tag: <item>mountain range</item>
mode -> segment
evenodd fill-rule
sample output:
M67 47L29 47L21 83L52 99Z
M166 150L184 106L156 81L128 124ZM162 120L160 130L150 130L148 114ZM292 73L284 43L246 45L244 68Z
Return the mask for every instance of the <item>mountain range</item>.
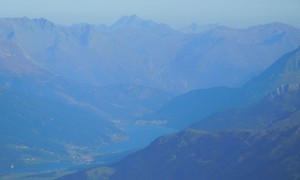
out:
M101 166L65 176L59 179L71 179L75 178L84 179L93 179L97 178L104 179L299 179L300 136L300 123L299 119L300 115L300 78L284 80L287 74L291 77L298 77L300 70L299 62L300 58L299 54L300 50L299 48L283 56L267 69L258 76L249 81L250 84L257 84L261 89L260 82L264 81L266 76L270 75L268 79L270 84L265 84L266 87L275 82L283 83L269 92L260 100L244 107L233 108L212 114L212 115L200 120L186 129L179 132L158 138L147 147L135 153L108 167Z
M167 126L180 130L182 127L186 127L195 122L215 112L237 107L245 106L256 102L267 95L271 92L283 85L290 84L292 86L299 83L300 75L299 71L300 47L286 54L281 57L262 73L254 77L242 86L237 88L219 87L204 89L199 89L177 96L166 103L159 109L153 113L140 118L151 121L151 119L168 121Z
M138 84L175 93L179 93L198 88L206 88L223 85L230 86L238 85L265 69L283 54L296 48L300 43L300 30L285 24L275 23L257 26L244 29L236 29L218 26L202 33L190 34L183 33L172 29L166 25L142 19L134 15L132 16L125 16L111 26L80 24L67 27L56 25L44 19L35 19L21 18L0 20L0 41L8 41L21 49L36 64L53 73L61 75L68 79L81 83L105 86L120 84Z
M58 74L53 73L34 61L27 53L14 42L3 40L1 41L0 58L0 107L1 131L0 135L1 139L1 151L0 166L1 166L0 175L17 171L26 171L33 167L39 170L39 166L50 166L64 164L62 167L69 167L78 164L88 164L95 161L97 156L113 151L110 147L111 144L127 141L132 138L128 134L120 124L120 119L128 121L132 118L142 114L151 112L174 95L164 91L139 85L129 84L121 84L113 86L106 86L100 87L91 85L83 84L69 80ZM14 169L10 169L13 163Z
M203 31L193 32L175 30L164 24L142 19L136 16L124 16L111 26L101 25L77 24L70 26L59 26L45 19L12 18L0 19L0 136L1 140L0 177L4 175L27 172L39 172L43 170L64 169L78 165L94 165L109 157L115 159L144 146L159 136L189 127L206 130L238 127L235 119L225 126L220 124L220 116L230 118L234 113L238 119L244 119L244 111L256 112L257 107L271 106L268 112L278 108L276 104L284 104L272 91L283 85L279 92L296 87L299 80L299 48L293 51L300 43L300 30L285 24L277 23L256 26L245 29L236 29L220 26L211 27ZM289 100L286 106L289 110L296 107L298 103ZM277 111L288 116L291 111ZM265 122L274 122L272 117ZM229 112L230 108L240 108ZM260 117L252 117L258 121ZM292 51L282 57L287 51ZM274 61L275 63L265 71ZM212 126L210 122L217 122ZM266 126L260 126L262 130Z

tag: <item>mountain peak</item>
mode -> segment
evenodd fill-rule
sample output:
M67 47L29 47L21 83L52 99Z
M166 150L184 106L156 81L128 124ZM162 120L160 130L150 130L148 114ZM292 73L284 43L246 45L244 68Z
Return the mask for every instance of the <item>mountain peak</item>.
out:
M124 16L117 21L116 24L126 24L135 23L139 22L144 21L144 20L140 18L136 15L134 15L128 16L126 15Z
M289 31L294 30L299 31L299 29L293 26L279 22L274 22L272 23L264 24L250 27L248 28L249 30L262 31L262 30L266 31L268 30L273 32L277 31L281 32L282 31Z
M193 23L188 26L181 29L179 30L184 33L193 34L200 33L212 30L213 29L217 29L215 28L221 27L221 26L215 23L215 24L199 25L197 23Z
M123 16L123 18L126 18L132 21L135 20L143 20L136 15L134 14L130 16Z
M133 26L135 26L141 23L142 22L144 21L138 17L136 16L138 15L134 15L128 16L126 15L124 16L115 22L112 26L112 28L127 28Z
M141 29L152 28L158 26L168 27L168 26L163 24L159 24L153 21L149 20L145 20L141 18L136 15L126 16L128 15L124 16L114 23L111 27L113 29L120 29L124 28L133 29Z

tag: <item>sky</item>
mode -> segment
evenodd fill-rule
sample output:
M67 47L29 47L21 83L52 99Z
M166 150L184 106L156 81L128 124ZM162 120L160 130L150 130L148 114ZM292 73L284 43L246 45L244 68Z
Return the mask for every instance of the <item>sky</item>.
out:
M274 22L280 22L292 25L296 27L300 28L300 0L0 0L0 18L22 17L35 18L45 18L57 24L64 25L69 25L79 23L102 24L110 25L120 18L125 15L131 15L135 14L141 18L167 24L175 28L183 27L193 23L201 25L218 23L216 24L234 27L245 27Z

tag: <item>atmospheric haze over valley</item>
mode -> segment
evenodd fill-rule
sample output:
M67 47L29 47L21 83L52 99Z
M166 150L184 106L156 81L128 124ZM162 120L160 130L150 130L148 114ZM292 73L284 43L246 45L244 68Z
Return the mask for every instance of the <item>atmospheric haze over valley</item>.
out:
M295 21L258 23L247 27L230 27L218 24L212 21L206 25L200 25L196 22L184 27L177 28L161 22L135 15L122 15L112 24L103 24L83 23L68 25L61 25L44 18L36 18L34 13L42 13L37 10L27 17L8 13L9 5L5 0L0 0L0 7L7 7L0 16L0 179L177 179L300 179L300 30ZM293 16L288 12L287 17Z

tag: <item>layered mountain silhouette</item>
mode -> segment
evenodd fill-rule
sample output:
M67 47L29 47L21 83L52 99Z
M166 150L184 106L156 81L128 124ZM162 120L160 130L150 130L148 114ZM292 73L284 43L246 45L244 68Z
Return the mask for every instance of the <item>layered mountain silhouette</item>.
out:
M1 167L0 174L9 172L13 163L16 169L21 169L30 165L36 165L45 163L72 162L76 163L89 161L89 159L80 155L83 151L90 151L83 147L95 148L111 141L114 134L124 135L118 127L106 118L105 114L99 108L85 102L77 97L74 99L71 89L76 88L81 93L85 92L76 85L71 83L60 77L42 68L16 46L7 42L5 48L1 48L0 65L1 63L0 92L0 101L1 111L0 115L1 123L1 155L0 163Z
M278 86L272 91L266 92L264 87L262 90L266 95L260 101L242 108L235 108L225 111L216 113L204 119L200 120L190 128L177 133L161 137L152 142L148 147L129 156L109 167L100 167L91 169L74 174L62 177L61 179L71 179L77 177L81 179L91 179L95 178L110 179L298 179L299 175L299 158L300 138L299 134L300 123L299 119L300 115L300 79L296 78L291 81L289 77L285 84L285 74L295 78L299 73L299 49L285 55L278 60L259 76L248 82L253 85L255 81L259 84L266 74L270 75L269 83L264 84L267 86L278 81L283 84ZM278 69L280 63L280 71Z
M275 23L242 29L236 29L218 26L209 28L204 31L185 33L175 30L164 24L142 19L136 16L125 16L111 26L101 25L78 24L66 27L57 25L45 19L14 18L0 19L0 135L1 141L0 176L11 173L31 171L38 171L49 166L66 168L74 165L98 163L97 158L106 153L113 153L142 147L155 137L190 126L203 130L211 130L211 137L219 136L219 130L230 129L234 135L236 130L251 128L254 132L244 136L259 136L267 125L276 133L285 133L283 127L287 124L297 124L296 116L291 114L297 110L297 99L293 94L289 95L291 89L297 89L299 82L299 49L285 55L260 75L245 83L249 79L264 70L283 54L296 48L300 43L300 30L285 24ZM118 177L127 159L112 168L107 168L104 172L112 173L117 168L116 173L112 177ZM275 123L272 118L278 115L269 116L270 111L274 111L283 116ZM240 125L240 119L244 119L247 111L254 122L246 121ZM187 130L188 135L194 133L201 139L203 134L197 130ZM268 107L261 116L254 116L257 109ZM227 125L222 125L220 117L229 118ZM261 118L265 124L257 125ZM185 94L172 99L181 92ZM233 87L244 84L240 89ZM269 137L266 130L266 140ZM232 110L228 108L240 108Z
M0 145L1 149L0 167L1 165L0 176L10 172L23 171L35 165L38 171L40 166L47 166L47 164L55 164L64 168L79 164L88 164L94 161L97 156L105 151L113 151L108 147L113 144L131 139L128 134L120 124L120 119L128 122L132 118L142 114L151 112L167 100L174 96L173 94L160 90L139 85L131 84L122 84L111 86L106 86L100 87L87 84L82 84L67 79L59 74L51 72L44 66L40 64L14 41L5 40L1 41L0 58L0 110L1 129L0 133L1 141ZM14 168L10 169L13 163ZM133 148L129 146L126 148Z
M152 143L149 147L124 159L112 167L116 168L107 172L115 172L109 179L296 179L299 175L299 146L299 123L298 126L279 129L256 131L231 131L210 133L196 130L186 130L174 135L167 136L160 138ZM92 179L96 174L89 173L87 177Z
M283 24L275 23L253 27L246 29L235 29L218 26L202 33L186 34L172 29L166 25L142 19L134 16L125 16L111 26L105 26L82 24L68 27L56 25L44 19L30 19L26 18L16 19L0 19L0 39L15 43L34 60L36 64L43 66L53 73L59 74L74 81L103 86L120 84L138 84L174 92L184 92L197 88L206 88L220 85L233 86L237 85L263 70L283 54L296 48L300 43L300 33L299 29Z
M205 89L194 90L185 94L176 97L168 102L161 108L154 113L143 117L145 119L151 120L152 119L159 119L168 121L170 127L177 129L188 126L192 123L201 119L215 112L224 110L236 107L245 106L255 102L259 100L281 86L292 86L299 83L299 70L300 48L284 55L280 58L262 73L259 75L253 78L239 88L217 87Z
M192 23L191 25L181 28L180 31L184 33L191 34L196 34L204 32L220 27L221 26L217 24L213 24L203 25L201 26L195 23Z

